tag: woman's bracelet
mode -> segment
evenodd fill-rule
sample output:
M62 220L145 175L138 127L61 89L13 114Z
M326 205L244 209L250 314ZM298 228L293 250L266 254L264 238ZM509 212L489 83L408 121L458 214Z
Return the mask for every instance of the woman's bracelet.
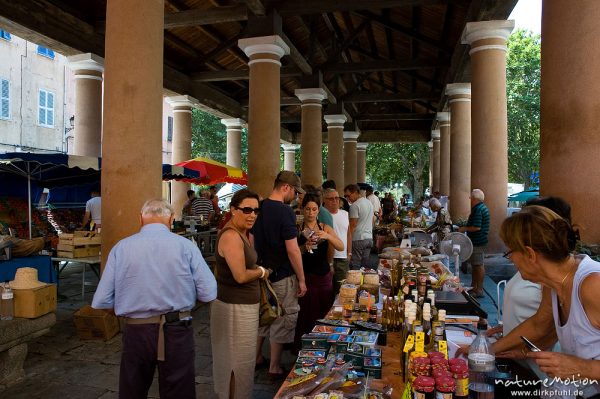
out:
M257 267L260 269L261 269L261 274L259 278L261 279L265 277L266 271L264 267L260 266Z

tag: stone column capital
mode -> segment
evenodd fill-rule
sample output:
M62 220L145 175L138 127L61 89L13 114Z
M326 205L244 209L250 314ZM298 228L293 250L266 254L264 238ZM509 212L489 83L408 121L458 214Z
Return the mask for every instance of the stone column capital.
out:
M438 112L436 115L436 119L441 123L449 123L451 119L451 117L450 112Z
M199 101L191 96L185 95L180 96L174 96L166 98L166 102L171 106L173 110L178 110L191 111L191 108L199 107Z
M343 127L344 123L348 120L347 119L346 115L342 114L334 114L332 115L324 115L324 119L328 126L328 130L329 128L338 127Z
M432 130L431 133L432 140L440 140L441 134L439 129L434 129L436 130Z
M357 143L357 151L366 151L368 146L368 143Z
M68 66L71 70L75 72L84 71L94 71L102 73L104 72L104 59L96 54L90 53L85 53L83 54L79 54L67 57Z
M485 50L493 50L507 52L507 47L506 42L511 33L516 23L512 20L496 20L494 21L489 21L471 22L467 23L463 31L461 39L461 44L467 44L471 46L470 55L477 52Z
M446 85L445 93L449 96L454 96L461 95L466 96L466 95L470 96L471 94L471 84L469 83L452 83Z
M281 147L282 147L284 152L294 152L301 147L297 144L282 144Z
M356 142L360 134L360 132L352 131L344 131L343 133L344 141L347 142Z
M327 98L327 94L324 89L320 88L307 88L303 89L296 89L294 92L295 96L302 102L302 106L310 104L310 105L314 105L321 106L321 102L326 98Z
M493 20L491 21L468 22L463 31L461 39L461 43L471 45L475 42L486 39L500 39L506 41L514 28L515 24L515 20Z
M227 119L221 119L221 123L226 126L227 130L242 130L242 129L246 123L247 122L240 118L231 118Z
M278 59L290 53L290 48L280 36L276 35L266 36L247 38L238 40L238 45L249 58L258 54L268 54L277 56ZM249 64L253 61L251 60Z
M433 141L429 141L427 144L430 152L431 151L433 150Z

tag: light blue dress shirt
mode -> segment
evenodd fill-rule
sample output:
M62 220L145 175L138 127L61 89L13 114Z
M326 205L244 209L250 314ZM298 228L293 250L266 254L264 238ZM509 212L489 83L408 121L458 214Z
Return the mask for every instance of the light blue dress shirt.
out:
M214 300L217 294L217 286L215 278L202 256L197 246L189 240L170 232L165 225L158 223L143 226L140 232L119 241L112 249L108 257L105 269L93 299L92 308L107 309L114 308L116 315L134 318L147 318L173 311L186 311L192 309L196 301L208 302Z

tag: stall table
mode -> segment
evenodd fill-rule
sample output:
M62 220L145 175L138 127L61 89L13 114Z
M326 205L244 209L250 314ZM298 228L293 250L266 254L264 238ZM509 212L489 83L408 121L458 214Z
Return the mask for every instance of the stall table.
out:
M94 273L100 280L100 273L99 273L101 261L101 256L91 256L93 257L76 258L56 257L52 257L52 261L57 275L59 277L61 273L68 264L72 262L76 263L80 263L83 265L82 276L82 300L84 299L85 293L85 284L89 285L92 283L86 283L85 277L86 267L88 264ZM60 263L64 263L62 267Z
M404 390L404 384L402 376L402 366L400 361L401 345L401 334L398 332L387 332L387 346L375 346L382 350L382 379L369 379L369 384L371 388L381 391L386 386L391 386L393 389L391 399L400 399ZM289 380L286 379L276 394L275 398L279 398L282 392L289 384ZM291 371L289 377L292 375L293 371Z
M52 266L51 257L46 255L35 255L37 256L17 257L8 260L0 261L0 282L13 280L17 269L23 267L31 267L38 270L38 280L47 283L57 283L57 275Z

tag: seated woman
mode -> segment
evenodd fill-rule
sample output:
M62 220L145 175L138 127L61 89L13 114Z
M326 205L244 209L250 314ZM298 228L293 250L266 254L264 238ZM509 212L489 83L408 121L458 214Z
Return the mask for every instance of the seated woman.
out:
M295 347L300 349L300 340L302 335L311 331L315 324L317 319L324 317L332 306L334 297L333 288L333 272L328 259L333 256L333 249L340 251L344 250L344 244L337 236L331 227L317 220L320 204L319 196L307 192L303 198L302 205L304 219L299 231L298 241L302 254L302 258L307 290L307 294L299 299L300 310L296 327L295 340Z
M257 255L245 235L254 224L259 210L259 196L244 188L233 195L230 205L231 219L220 232L217 239L215 257L216 261L215 274L217 282L217 299L211 303L210 322L212 351L213 355L213 369L214 389L219 398L251 398L253 390L256 349L259 323L259 302L260 296L259 279L268 279L269 272L261 266L256 265Z
M537 312L493 345L495 352L500 353L516 349L520 350L529 358L534 360L542 371L552 378L571 379L600 379L600 298L597 294L600 289L600 264L587 256L577 256L572 254L576 244L577 234L568 221L549 209L535 205L526 207L503 222L500 235L509 249L506 255L513 261L524 279L541 284L542 288L542 299ZM524 336L541 348L547 348L558 338L562 352L527 352L519 336ZM600 394L600 388L596 382L586 384L582 382L578 388L586 399Z

